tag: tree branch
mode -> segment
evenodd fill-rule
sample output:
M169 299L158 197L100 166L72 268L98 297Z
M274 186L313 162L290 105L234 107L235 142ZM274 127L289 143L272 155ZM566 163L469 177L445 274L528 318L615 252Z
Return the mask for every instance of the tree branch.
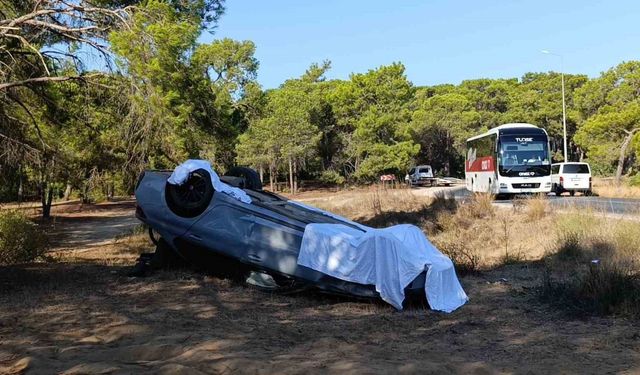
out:
M96 73L88 75L80 76L49 76L32 78L20 81L5 83L0 85L0 91L19 86L24 86L32 84L38 84L50 82L59 82L71 80L80 80L84 81L98 76L102 76L102 73Z

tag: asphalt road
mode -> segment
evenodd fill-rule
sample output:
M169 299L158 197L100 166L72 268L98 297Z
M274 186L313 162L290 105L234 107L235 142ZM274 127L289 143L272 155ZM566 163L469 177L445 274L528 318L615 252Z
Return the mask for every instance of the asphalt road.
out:
M640 215L640 199L620 198L613 198L586 196L557 196L551 194L547 196L551 205L556 208L563 209L576 208L593 210L594 212L619 215ZM455 197L461 199L470 196L470 192L463 187L458 187L452 190ZM494 203L500 206L512 206L512 200L499 200Z

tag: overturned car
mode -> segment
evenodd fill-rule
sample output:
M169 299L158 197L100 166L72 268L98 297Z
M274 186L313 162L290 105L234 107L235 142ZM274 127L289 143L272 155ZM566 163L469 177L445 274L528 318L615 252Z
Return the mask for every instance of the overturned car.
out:
M136 216L160 235L158 250L169 251L195 264L215 262L222 257L250 273L249 282L284 290L312 287L323 291L367 298L381 298L400 310L407 294L424 295L433 310L452 311L466 302L467 297L458 281L452 262L435 248L418 228L410 225L400 225L384 229L374 229L322 210L293 201L262 189L261 181L256 172L248 168L232 168L225 176L218 176L207 161L189 160L172 171L145 171L139 180L136 189L137 208Z

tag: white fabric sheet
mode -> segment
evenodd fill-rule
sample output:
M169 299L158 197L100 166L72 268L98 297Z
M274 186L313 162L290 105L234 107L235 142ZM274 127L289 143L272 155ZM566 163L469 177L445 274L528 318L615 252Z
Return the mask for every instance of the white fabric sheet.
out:
M369 229L365 232L340 224L317 224L313 223L306 226L298 259L298 264L343 280L365 284L375 285L383 300L400 310L405 297L404 290L422 271L427 270L425 289L425 294L431 308L438 311L451 312L466 303L468 299L458 280L453 263L433 246L420 229L412 225L404 224L382 229Z
M244 203L251 204L251 198L241 189L229 185L221 181L218 175L212 168L209 162L202 160L196 160L190 159L177 166L167 181L171 184L176 185L180 185L186 181L190 173L198 169L204 169L210 174L213 187L217 191L227 194Z

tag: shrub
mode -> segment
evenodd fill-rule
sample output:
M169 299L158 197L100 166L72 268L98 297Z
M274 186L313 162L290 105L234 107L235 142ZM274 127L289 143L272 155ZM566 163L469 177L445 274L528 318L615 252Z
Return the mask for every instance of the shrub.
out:
M470 217L475 218L480 218L493 217L495 214L495 208L493 205L493 197L491 194L481 193L475 193L469 203L466 206L466 211Z
M479 271L480 263L481 259L477 251L467 243L460 240L459 233L451 233L450 235L440 236L432 243L444 254L450 258L454 264L458 272L463 275L465 274L474 273Z
M541 290L541 297L546 301L561 305L568 310L581 313L592 313L604 315L615 314L640 316L640 286L638 278L632 270L629 264L623 261L605 261L596 263L590 263L589 266L573 272L568 278L554 278L550 269L546 273Z
M319 178L319 179L322 183L331 184L341 185L345 183L345 177L344 177L337 172L333 170L327 170L323 171Z
M579 234L574 232L565 232L560 234L558 240L558 244L557 255L559 259L564 261L571 260L578 260L583 257L585 252L583 248L582 240Z
M537 221L545 217L545 216L549 210L549 204L547 198L543 196L536 196L531 198L526 201L526 215L529 221Z
M46 250L46 237L37 225L31 221L24 215L15 211L0 212L0 265L6 265L33 261L43 255Z
M608 314L618 314L640 316L640 299L639 260L637 240L640 236L640 227L634 222L620 221L609 223L582 215L570 214L558 221L557 247L546 263L546 275L540 289L542 298L571 311L583 313Z
M636 187L640 187L640 173L638 173L630 178L629 181L629 185Z

